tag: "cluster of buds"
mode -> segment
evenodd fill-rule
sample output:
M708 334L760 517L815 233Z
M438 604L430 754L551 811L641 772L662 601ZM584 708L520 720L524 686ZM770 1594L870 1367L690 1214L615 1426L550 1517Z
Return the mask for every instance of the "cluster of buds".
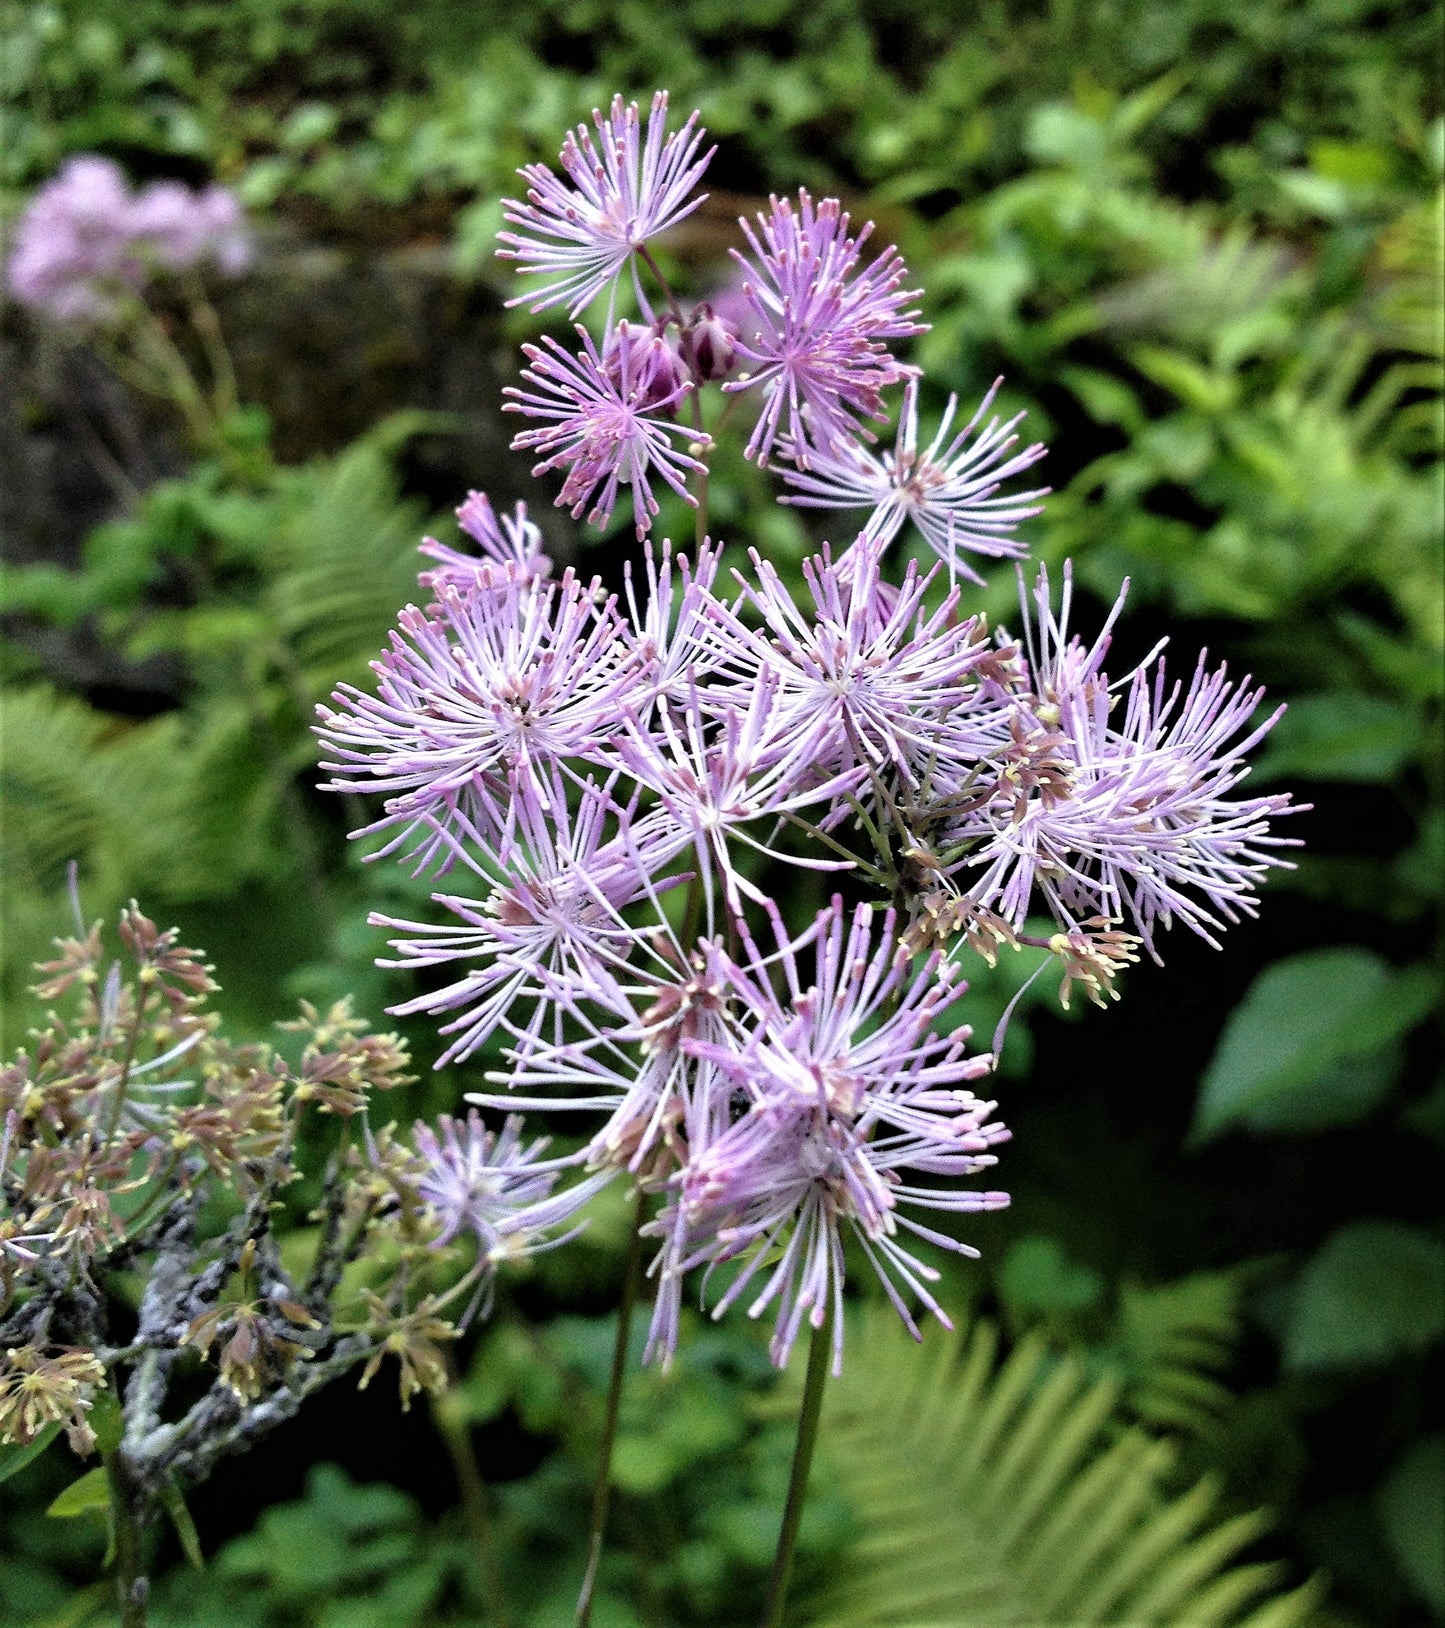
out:
M774 1361L842 1304L845 1237L854 1237L910 1330L917 1305L947 1321L914 1240L969 1254L953 1218L1002 1205L1006 1195L977 1185L1007 1134L975 1087L994 1066L953 1017L964 959L1035 944L1102 1004L1120 969L1176 920L1209 940L1245 912L1282 842L1268 829L1287 797L1238 797L1260 693L1200 664L1188 686L1168 683L1158 653L1114 680L1103 669L1116 609L1092 644L1070 631L1071 576L1057 608L1045 572L1021 588L1020 638L965 613L960 580L978 580L970 560L1023 555L1018 529L1043 494L1002 489L1043 456L992 411L997 385L960 430L952 397L931 440L920 431L920 378L892 347L924 330L897 250L866 255L837 199L778 199L743 229L733 290L688 310L665 280L649 243L696 208L707 159L696 114L671 134L662 94L646 115L620 98L565 140L558 173L532 164L497 251L537 280L531 309L567 308L581 348L548 336L531 345L506 409L536 421L513 441L563 478L558 504L605 527L625 486L644 557L620 594L548 567L537 526L474 493L457 513L473 553L426 541L428 603L403 610L372 690L341 689L321 717L332 790L380 794L379 849L447 877L436 922L373 917L394 932L395 965L428 969L429 989L396 1010L444 1018L445 1062L483 1056L491 1065L478 1108L561 1112L586 1135L574 1185L542 1198L513 1120L495 1143L479 1118L417 1134L431 1200L486 1261L498 1248L493 1206L512 1191L551 1229L619 1175L637 1190L656 1288L649 1350L666 1360L676 1346L682 1279L696 1270L717 1314L747 1293L752 1315L775 1312ZM805 564L800 594L751 548L735 560L706 536L706 474L716 434L741 413L747 457L778 467L786 503L867 514ZM788 867L830 874L848 894L790 924L774 894ZM659 480L699 512L692 558L651 540ZM893 450L871 450L892 388L902 396ZM910 524L937 560L924 569L894 544Z
M436 1248L452 1219L427 1162L388 1129L368 1126L371 1098L409 1081L407 1052L395 1035L369 1033L344 1002L282 1026L300 1036L299 1058L267 1045L230 1043L208 1005L216 987L204 959L130 905L119 919L120 958L108 961L100 926L83 929L73 888L78 930L41 970L37 993L52 1006L47 1024L0 1073L0 1441L23 1445L63 1429L78 1454L96 1449L92 1415L103 1396L116 1423L100 1445L133 1502L127 1518L142 1523L178 1477L194 1481L297 1411L306 1396L353 1368L366 1383L387 1356L399 1359L402 1398L446 1380L438 1346L458 1332L453 1306L488 1295L497 1266L541 1239L522 1213L546 1202L554 1176L514 1135L473 1161L497 1170L518 1159L528 1168L493 1204L489 1255L458 1282L439 1274ZM310 1114L332 1117L335 1145L321 1177L314 1253L304 1269L281 1250L287 1194L300 1175L301 1128ZM111 1311L138 1278L142 1285L135 1324L116 1334ZM345 1269L364 1258L373 1264L364 1296L343 1287Z

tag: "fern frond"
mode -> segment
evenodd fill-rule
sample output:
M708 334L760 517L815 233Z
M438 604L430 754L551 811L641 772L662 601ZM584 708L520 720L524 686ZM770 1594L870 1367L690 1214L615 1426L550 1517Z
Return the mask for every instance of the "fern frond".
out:
M1220 1378L1233 1359L1242 1332L1242 1302L1246 1273L1237 1271L1194 1274L1174 1282L1148 1286L1124 1284L1119 1293L1116 1355L1126 1378L1130 1405L1136 1418L1150 1428L1209 1435L1231 1400L1231 1393Z
M1267 1524L1258 1514L1216 1520L1217 1488L1206 1480L1179 1497L1163 1490L1173 1456L1169 1445L1124 1422L1116 1380L1090 1378L1079 1363L1028 1335L999 1363L997 1333L986 1321L910 1348L884 1307L858 1307L843 1377L831 1384L824 1411L817 1472L852 1506L861 1532L834 1571L793 1616L817 1628L1154 1628L1305 1628L1318 1603L1313 1588L1265 1600L1279 1581L1277 1566L1236 1561ZM1189 1294L1197 1305L1210 1297L1197 1285Z
M267 602L274 628L306 675L314 700L328 693L337 681L366 682L368 662L380 652L400 608L419 599L417 549L425 522L420 504L402 500L392 459L397 439L427 425L413 422L417 415L401 415L399 426L388 420L326 464L306 471L305 500L288 512L276 550L277 572L268 585Z

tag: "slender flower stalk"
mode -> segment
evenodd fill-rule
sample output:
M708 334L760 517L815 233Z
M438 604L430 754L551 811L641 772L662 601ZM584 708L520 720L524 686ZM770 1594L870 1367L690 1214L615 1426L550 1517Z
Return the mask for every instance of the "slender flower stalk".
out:
M594 1491L588 1541L588 1561L575 1612L576 1628L589 1628L596 1582L602 1554L611 1488L611 1465L625 1377L633 1311L640 1292L641 1241L645 1199L639 1188L624 1268L623 1291L620 1304Z
M838 1310L830 1301L823 1321L812 1330L799 1422L779 1538L770 1576L761 1628L781 1628L788 1589L820 1421L828 1371L828 1354L833 1342L833 1326Z

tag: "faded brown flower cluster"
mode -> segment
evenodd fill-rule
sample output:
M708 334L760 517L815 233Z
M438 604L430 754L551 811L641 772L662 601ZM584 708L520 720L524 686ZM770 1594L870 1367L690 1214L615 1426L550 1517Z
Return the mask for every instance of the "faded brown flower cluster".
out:
M0 1069L0 1441L25 1445L62 1430L80 1455L96 1450L91 1412L101 1395L120 1424L99 1443L135 1502L131 1516L142 1525L179 1476L192 1481L297 1410L306 1395L352 1368L368 1383L385 1357L397 1357L403 1399L446 1378L439 1350L457 1331L443 1313L451 1298L428 1282L438 1268L435 1219L416 1191L423 1164L389 1127L372 1131L365 1119L372 1096L408 1081L406 1046L393 1034L371 1034L345 1001L281 1026L301 1037L300 1049L229 1042L208 1004L217 987L203 958L130 905L119 920L120 957L111 961L99 925L60 941L36 991L52 1008L27 1047ZM276 1228L308 1218L292 1214L301 1147L329 1141L309 1263L282 1256ZM367 1259L365 1294L343 1286L347 1266ZM313 1113L323 1117L303 1140L300 1130Z

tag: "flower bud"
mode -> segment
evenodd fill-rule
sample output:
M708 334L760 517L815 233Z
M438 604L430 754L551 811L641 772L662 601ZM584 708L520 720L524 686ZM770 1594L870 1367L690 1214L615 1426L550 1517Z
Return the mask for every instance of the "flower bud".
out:
M736 362L738 330L736 325L717 315L711 305L703 302L694 309L688 328L694 361L701 381L722 380L731 372Z
M602 354L603 368L614 387L641 411L665 411L676 406L679 395L689 384L689 373L675 337L660 327L647 337L634 325L622 320L609 338ZM627 379L623 377L622 351L625 346L630 351Z

